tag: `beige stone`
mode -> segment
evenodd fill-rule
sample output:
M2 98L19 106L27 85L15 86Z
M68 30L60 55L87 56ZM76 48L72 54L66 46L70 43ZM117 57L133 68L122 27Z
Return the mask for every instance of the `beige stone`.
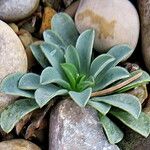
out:
M8 74L9 74L17 72L23 72L23 73L27 71L27 58L26 53L22 44L20 40L13 30L5 23L2 21L0 21L0 83L4 77L5 78ZM11 96L8 96L4 94L0 93L0 111L4 108L10 103L14 101L15 97Z
M4 21L17 21L25 18L31 15L37 8L39 4L39 0L0 0L0 19Z
M12 140L0 142L0 150L41 150L39 147L32 143L26 140L20 139L16 139L18 140Z
M76 14L75 19L76 26L80 33L87 29L92 28L96 29L96 37L94 45L94 48L100 52L104 52L108 51L111 47L117 44L129 44L133 49L134 50L137 44L138 39L139 35L139 17L137 12L133 5L132 5L130 1L126 0L81 0L79 7Z

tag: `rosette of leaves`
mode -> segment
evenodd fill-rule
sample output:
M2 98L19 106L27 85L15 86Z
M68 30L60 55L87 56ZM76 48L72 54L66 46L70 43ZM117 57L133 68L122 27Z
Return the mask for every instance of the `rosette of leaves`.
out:
M123 136L123 132L119 128L110 118L111 116L115 117L127 126L142 135L146 137L150 134L150 118L141 111L141 105L137 97L126 93L125 92L142 84L150 82L150 77L146 72L139 70L130 73L125 69L116 65L131 55L132 49L127 45L118 45L110 49L108 53L100 55L94 59L93 59L92 55L95 32L91 29L85 31L80 35L79 35L72 19L67 15L63 13L59 13L54 16L52 20L52 30L47 30L43 33L44 41L41 45L31 45L32 53L43 68L43 70L40 75L33 73L21 74L23 73L17 73L9 75L2 81L0 89L3 93L22 97L17 101L11 105L1 113L1 119L0 123L3 130L7 133L11 131L19 120L27 114L36 109L41 108L49 103L55 96L69 96L73 100L81 107L89 105L98 111L100 120L110 143L114 144L122 140Z

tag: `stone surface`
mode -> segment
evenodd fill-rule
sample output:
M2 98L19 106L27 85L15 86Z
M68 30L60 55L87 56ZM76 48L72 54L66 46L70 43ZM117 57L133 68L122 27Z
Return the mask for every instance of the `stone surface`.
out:
M142 51L144 59L146 66L150 72L150 37L149 39L150 35L150 0L138 0L139 12L141 20L141 31L142 39L141 37L142 43Z
M119 0L121 1L115 0L85 0L81 0L80 4L75 17L75 21L77 28L78 29L80 33L89 28L94 28L96 31L96 36L94 45L95 49L99 51L100 52L104 52L108 51L111 47L117 44L121 44L126 43L124 44L129 44L133 49L134 50L137 44L138 39L139 35L139 18L138 14L136 10L130 1L126 0Z
M26 72L27 70L27 58L26 53L22 44L20 40L13 30L5 23L2 21L0 21L0 82L1 82L3 78L7 76L9 74L17 72ZM15 97L11 96L3 95L5 94L0 93L0 111L10 103L14 101Z
M147 87L146 85L142 85L140 86L135 88L128 92L128 93L133 95L137 97L141 103L141 104L145 102L144 101L148 98L148 94Z
M17 21L25 18L31 15L37 8L39 4L39 0L24 0L26 1L22 0L0 0L0 19L4 21Z
M16 139L18 140L12 140L0 142L0 150L41 150L39 147L32 143L26 140L20 139Z
M115 145L110 145L105 136L102 128L98 120L97 113L96 111L91 108L81 108L75 104L72 100L68 99L68 100L61 101L53 110L50 119L49 143L49 150L119 150L119 148Z

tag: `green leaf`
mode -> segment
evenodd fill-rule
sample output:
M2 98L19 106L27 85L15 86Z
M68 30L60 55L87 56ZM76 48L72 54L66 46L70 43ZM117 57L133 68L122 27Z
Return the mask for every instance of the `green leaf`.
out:
M87 88L89 89L85 89L85 90L81 92L77 92L71 91L69 93L70 97L81 107L85 107L89 100L92 92L92 88Z
M7 133L8 133L13 129L17 122L21 119L26 115L34 110L38 108L38 106L36 102L34 101L36 100L30 99L21 99L17 101L13 104L9 105L7 109L4 110L1 114L1 128Z
M42 71L40 78L40 82L43 86L44 85L52 83L55 83L63 87L63 88L70 89L70 86L68 82L64 80L64 79L60 73L56 68L52 67L48 67Z
M23 75L23 73L13 73L15 74L11 74L7 76L5 76L7 77L3 79L0 86L0 91L3 93L16 96L20 96L30 98L34 98L34 93L31 91L27 91L19 89L18 86L19 81Z
M35 58L43 68L47 68L45 67L49 66L49 63L47 59L43 53L40 47L40 45L38 45L32 44L30 47L33 55L34 55Z
M105 75L101 80L95 87L95 90L101 90L105 88L115 82L122 79L126 78L130 76L130 73L125 69L121 67L117 66L118 67L114 67L108 70Z
M82 33L79 37L77 41L76 46L79 56L80 60L80 72L84 74L87 74L89 72L91 60L92 53L93 47L94 42L95 34L94 30L90 30L92 29L88 30L87 30Z
M127 91L134 88L146 83L150 82L150 78L149 74L144 71L140 70L132 72L130 77L128 78L127 79L127 80L137 74L141 72L143 72L142 76L138 79L134 81L126 86L125 86L122 88L116 91L118 93L126 92Z
M121 109L125 111L126 111L132 115L136 118L138 118L141 112L141 105L137 97L134 96L129 94L114 94L116 95L112 95L100 97L92 98L91 100L99 102L103 102L105 103Z
M101 114L106 115L109 111L111 108L111 106L102 102L97 102L90 100L89 99L88 104L100 112Z
M94 78L92 76L87 79L85 78L86 79L82 78L81 79L77 84L76 86L78 90L78 91L82 91L87 88L90 87L94 87L95 83Z
M74 65L79 71L80 67L80 59L76 48L71 45L69 47L68 45L67 52L66 50L65 55L66 63L70 63Z
M35 90L39 87L40 81L40 76L34 73L28 73L24 75L23 75L20 80L18 86L19 89L28 90Z
M133 116L126 112L116 108L115 108L111 110L110 113L117 118L127 126L136 132L144 136L144 137L148 137L150 133L150 118L149 116L142 112L141 113L138 119L135 119Z
M64 72L68 79L72 88L75 89L76 85L76 76L78 75L78 71L74 65L69 63L63 63L65 64L61 64L61 66L64 71Z
M116 125L117 124L115 124L106 116L102 116L100 113L100 121L104 129L108 139L111 144L114 144L120 142L123 138L124 134L123 133Z
M116 58L113 64L113 66L116 66L119 62L123 61L128 58L130 57L134 50L134 48L133 50L130 46L129 48L129 45L124 44L121 44L117 45L111 48L108 52L108 54L112 55L115 59Z
M103 69L109 64L113 61L115 60L115 58L108 54L103 54L94 59L91 65L90 72L90 74L96 78L98 74L100 74Z
M53 31L54 31L62 38L65 43L66 46L71 45L75 46L77 39L79 35L78 36L78 32L74 23L74 22L70 16L65 13L57 13L52 19L51 23L51 27Z
M55 97L58 96L67 94L68 92L67 90L60 88L52 84L50 84L48 85L42 86L36 90L35 95L36 102L37 102L40 107L43 107L45 105L51 100Z
M45 42L50 44L53 43L56 45L58 45L60 48L65 49L67 47L64 42L63 40L55 31L51 30L47 30L43 32L43 37Z
M64 54L62 50L56 45L55 44L51 44L43 43L41 46L42 51L48 60L50 64L58 70L60 71L60 63L63 63L65 61L64 58Z

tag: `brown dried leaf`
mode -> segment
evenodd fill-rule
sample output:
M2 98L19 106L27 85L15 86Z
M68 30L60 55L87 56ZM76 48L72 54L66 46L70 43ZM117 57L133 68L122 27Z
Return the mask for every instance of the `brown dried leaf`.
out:
M17 135L19 135L23 128L29 121L32 115L32 112L28 114L19 121L16 125L16 131Z
M41 130L47 127L48 123L47 124L47 119L45 119L45 117L50 108L53 106L54 102L55 101L51 101L51 103L44 109L39 109L39 112L35 111L36 112L32 115L34 115L34 120L33 118L32 122L28 127L25 134L25 139L30 139L28 138L34 137L37 130Z
M66 13L72 17L73 19L78 8L80 2L78 1L77 1L73 3L68 7L66 8L65 13Z
M30 139L31 137L35 137L36 135L37 129L38 131L46 128L48 124L46 119L41 119L43 120L36 120L29 125L26 131L25 135L25 139Z

